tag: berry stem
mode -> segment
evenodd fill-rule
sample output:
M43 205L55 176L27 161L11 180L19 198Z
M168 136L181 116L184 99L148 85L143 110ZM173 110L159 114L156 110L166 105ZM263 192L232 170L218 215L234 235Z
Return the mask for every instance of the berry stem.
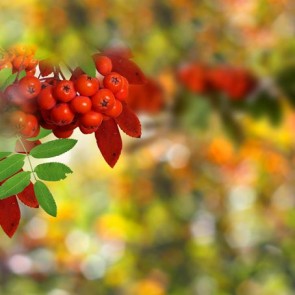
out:
M29 165L31 169L32 174L35 180L36 182L37 180L36 175L35 175L33 166L30 158L29 153L26 148L22 141L22 138L19 136L17 136L17 138L24 150L27 158L28 160Z

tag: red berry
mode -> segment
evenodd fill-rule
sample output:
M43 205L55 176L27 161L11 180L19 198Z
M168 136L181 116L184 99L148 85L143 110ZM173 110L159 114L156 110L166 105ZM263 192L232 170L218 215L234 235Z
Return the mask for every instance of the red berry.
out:
M111 73L105 76L103 80L103 83L104 87L109 89L114 93L116 93L120 91L122 87L123 83L123 77L119 74L115 72L111 72Z
M112 62L110 58L106 56L99 55L95 55L94 58L95 63L97 71L102 75L104 76L110 73L111 73L112 69Z
M123 108L122 107L122 103L118 100L116 100L114 106L109 110L105 112L106 115L110 117L114 118L118 117L121 113Z
M68 102L73 99L76 95L76 93L73 82L68 80L61 80L63 81L58 81L54 88L53 92L56 99L62 102Z
M19 82L19 90L22 96L27 99L32 99L34 98L40 93L41 89L41 83L39 79L35 77L31 76L24 76Z
M100 125L102 121L103 117L102 114L99 113L94 111L89 111L81 116L79 120L80 124L80 126L82 126L88 129L93 129L91 130L96 131Z
M19 132L25 137L33 137L37 136L40 130L40 126L37 119L34 115L28 114L26 116L25 123L25 127Z
M17 71L24 70L29 64L29 59L26 57L22 55L18 55L20 56L16 56L13 60L12 62L13 68Z
M31 113L31 114L35 113L38 109L37 104L35 100L27 100L23 102L20 106L21 110L27 113Z
M69 138L73 133L73 129L63 129L60 127L56 127L58 128L53 129L53 134L58 138Z
M80 124L79 127L80 131L84 134L90 134L95 132L98 128L99 127L95 128L87 128Z
M118 99L122 101L125 101L127 99L129 92L129 84L128 80L124 77L122 76L123 81L122 86L122 88L116 93L115 94L116 99Z
M18 84L12 84L7 87L4 93L6 99L8 103L11 103L18 106L22 105L23 99L20 93Z
M37 101L40 108L44 110L49 110L53 108L56 104L56 101L53 95L53 86L48 86L41 90L41 91L37 98Z
M67 103L59 103L61 104L57 104L51 111L51 119L54 124L60 126L62 126L70 124L74 119L74 114Z
M26 76L34 76L36 72L36 69L31 69L33 70L26 70Z
M12 68L12 63L10 61L6 60L6 61L1 62L0 66L0 70L7 68Z
M90 111L92 106L92 103L90 98L86 96L76 96L70 103L71 109L76 113L78 113L82 114L86 113Z
M31 57L28 58L28 64L26 68L26 71L30 71L36 68L36 67L38 63L38 61L31 56Z
M100 89L96 94L91 97L92 102L92 106L93 110L100 112L104 112L110 109L114 106L115 102L115 97L113 93L108 89Z
M19 131L23 129L25 127L26 123L26 118L27 116L24 112L20 111L15 111L10 114L10 122L15 129Z
M80 93L80 95L85 96L91 96L95 94L99 89L99 83L98 79L91 77L85 74L84 74L80 76L75 80L74 84L76 91Z

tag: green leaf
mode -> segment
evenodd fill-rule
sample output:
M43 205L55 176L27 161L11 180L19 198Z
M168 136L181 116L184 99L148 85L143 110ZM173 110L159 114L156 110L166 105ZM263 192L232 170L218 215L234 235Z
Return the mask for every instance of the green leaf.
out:
M31 150L30 155L34 157L35 158L48 158L57 156L62 154L68 151L74 147L77 142L77 140L71 139L58 139L56 140L50 141L35 147Z
M81 69L89 76L91 77L95 77L96 75L96 69L95 64L93 60L90 55L88 56L87 54L87 58L85 55L84 61L83 59L80 65Z
M3 183L0 187L0 199L4 199L13 195L15 195L21 192L29 185L31 176L31 172L24 172L24 171L18 173L11 177Z
M38 136L30 138L25 138L30 141L35 141L43 138L47 136L52 133L52 130L45 129L41 127Z
M19 80L26 76L26 72L27 71L23 70L19 73L18 78Z
M69 167L62 163L54 162L52 163L46 163L40 164L36 166L34 171L35 171L38 177L43 180L50 181L58 181L66 178L67 174L72 173L72 171Z
M55 201L51 193L48 188L43 182L39 181L37 181L34 185L34 191L39 204L43 210L49 214L50 215L56 217L57 213L57 209Z
M12 153L10 152L0 152L0 160L10 155Z
M0 162L0 181L2 181L11 176L17 172L23 167L25 159L25 155L17 154L15 154L1 161Z
M13 84L14 80L15 81L17 74L17 73L10 75L1 86L1 88L2 90L6 88L8 86L12 84Z
M8 68L6 69L2 69L0 72L0 82L1 88L3 88L2 86L8 78L8 77L12 75L12 69Z

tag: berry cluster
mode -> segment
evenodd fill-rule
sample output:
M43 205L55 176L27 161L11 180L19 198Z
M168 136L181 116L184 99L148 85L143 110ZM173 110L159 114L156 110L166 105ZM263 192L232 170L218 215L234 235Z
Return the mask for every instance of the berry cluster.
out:
M7 68L11 68L13 71L13 73L18 72L22 70L26 70L26 75L30 76L34 76L36 71L36 68L38 64L38 60L34 58L35 53L36 49L32 46L28 47L29 46L17 45L11 48L7 51L3 51L2 53L2 57L0 60L0 70Z
M25 76L17 82L7 87L4 93L7 103L16 109L11 115L11 120L13 125L22 136L27 137L33 137L37 135L41 126L46 129L51 129L56 137L61 138L67 138L71 136L75 128L79 127L82 133L87 134L94 133L99 127L103 120L118 117L122 111L122 102L128 97L128 88L129 84L126 78L116 72L112 72L112 63L111 59L105 56L100 55L95 57L95 62L97 70L102 78L90 77L81 70L79 74L74 70L70 79L60 79L59 75L41 80L33 76ZM41 75L47 74L51 74L47 67L44 69L41 65L40 69Z
M136 64L129 59L130 57L115 51L107 53L96 53L92 57L96 75L89 75L79 67L72 69L65 62L63 67L67 67L71 74L68 80L62 71L59 63L55 63L48 59L36 61L32 50L20 46L12 49L3 54L2 62L7 61L5 68L11 67L17 74L15 81L0 92L0 108L1 116L11 128L13 133L25 138L30 138L38 136L41 127L52 131L57 138L69 138L77 127L84 134L95 133L98 146L109 165L113 166L118 159L120 151L112 156L102 152L102 145L110 145L109 135L105 136L109 142L100 144L102 135L105 128L114 136L120 137L119 132L113 132L118 126L127 134L134 137L140 137L141 133L140 121L127 104L127 100L129 92L129 84L145 84L145 77ZM35 72L37 67L39 77L33 76L31 70ZM19 60L23 61L18 65ZM7 62L11 60L11 65Z
M185 86L191 91L197 93L205 93L220 92L225 94L231 100L241 100L246 98L249 93L253 90L257 83L255 78L252 73L245 69L232 67L228 66L218 66L212 67L202 64L198 63L194 63L186 66L181 69L178 74L180 82Z

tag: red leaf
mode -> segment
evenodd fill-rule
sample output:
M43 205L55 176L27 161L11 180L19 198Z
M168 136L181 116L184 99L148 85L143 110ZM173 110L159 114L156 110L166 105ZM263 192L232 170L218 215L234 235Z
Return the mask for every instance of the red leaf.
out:
M20 218L20 211L16 196L12 196L7 198L6 199L0 200L0 224L6 234L10 237L12 237L16 230L19 224Z
M137 65L136 63L125 57L111 54L106 54L112 61L113 66L112 70L120 74L126 78L130 84L143 84L146 82L146 78L142 71L141 70Z
M35 195L34 188L32 182L22 191L22 192L17 194L17 197L27 206L34 208L38 208L39 206L38 202Z
M128 97L126 101L129 107L135 112L139 111L148 113L155 114L159 112L164 109L166 103L163 89L157 80L151 78L147 78L147 83L140 85L129 85L129 93Z
M98 147L100 149L101 153L105 160L109 165L110 167L114 167L120 156L122 148L122 141L120 133L116 123L113 119L110 119L106 121L103 121L101 125L97 131L96 130L95 135Z
M24 153L28 152L28 153L36 146L41 144L41 142L40 140L34 141L29 141L23 138L21 139L22 143L22 145L20 141L21 140L17 140L15 148L15 151L19 153ZM25 149L23 148L25 147ZM26 149L26 151L24 150ZM24 147L23 146L24 144Z
M126 103L122 103L123 109L122 113L115 119L121 130L131 137L140 138L141 136L141 124L138 118L134 112L130 109Z
M116 57L121 57L129 59L133 57L133 55L130 49L131 48L125 47L115 47L113 48L109 48L103 51L103 55L110 56L108 55L118 56Z

